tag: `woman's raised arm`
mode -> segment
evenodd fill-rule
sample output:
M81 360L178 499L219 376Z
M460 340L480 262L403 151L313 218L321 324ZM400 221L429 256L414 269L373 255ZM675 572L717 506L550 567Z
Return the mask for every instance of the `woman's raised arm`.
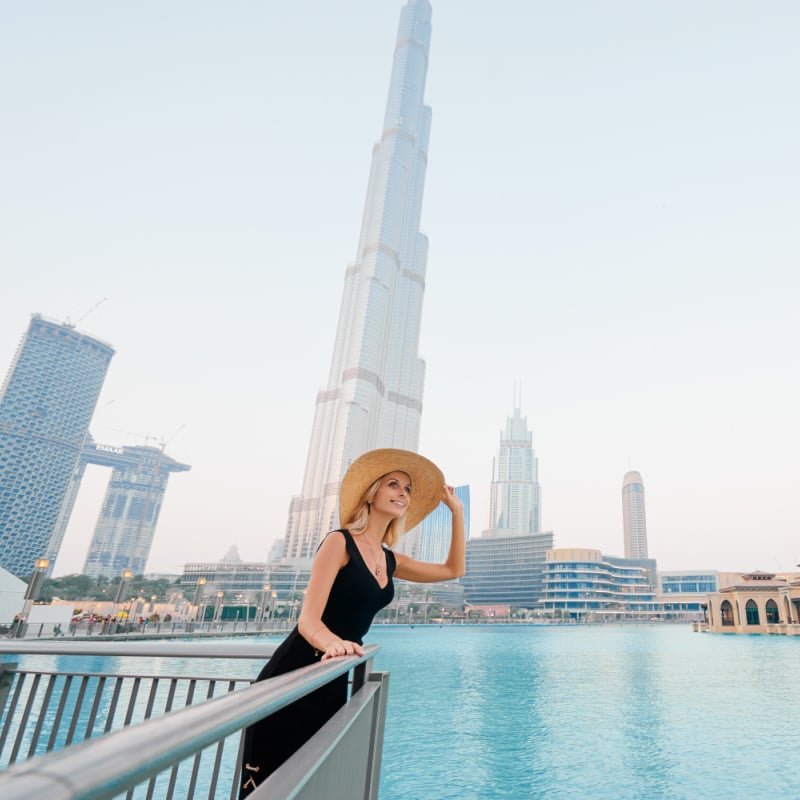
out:
M463 576L466 570L465 563L465 538L463 505L457 496L452 486L443 486L442 500L452 513L452 530L450 547L447 559L443 564L437 564L415 560L403 554L395 554L397 564L394 576L401 579L417 582L437 582L451 580Z

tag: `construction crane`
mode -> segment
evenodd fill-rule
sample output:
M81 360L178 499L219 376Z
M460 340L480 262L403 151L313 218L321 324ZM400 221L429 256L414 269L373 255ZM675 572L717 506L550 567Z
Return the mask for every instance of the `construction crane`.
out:
M98 307L108 300L104 297L98 301L78 318L74 323L70 321L69 317L67 317L66 326L73 329L98 308Z

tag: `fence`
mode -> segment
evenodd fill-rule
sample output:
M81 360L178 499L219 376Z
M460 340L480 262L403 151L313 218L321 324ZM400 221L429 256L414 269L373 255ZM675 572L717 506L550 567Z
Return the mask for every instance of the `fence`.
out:
M370 647L365 655L318 664L251 686L249 677L121 673L19 668L13 661L0 666L0 765L7 767L0 775L0 796L7 800L46 796L50 800L65 798L216 798L237 796L240 730L347 672L352 672L352 695L344 708L250 797L263 798L377 797L388 678L385 674L371 672L371 660L378 648ZM212 649L205 643L0 641L0 653L100 656L114 655L195 658L266 658L273 646L216 642Z

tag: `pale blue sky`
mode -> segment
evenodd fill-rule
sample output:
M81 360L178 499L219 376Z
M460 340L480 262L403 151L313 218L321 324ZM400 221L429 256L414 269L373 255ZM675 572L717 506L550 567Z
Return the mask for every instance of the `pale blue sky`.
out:
M620 487L626 469L639 469L646 484L650 551L663 568L788 569L800 561L798 278L800 6L793 2L572 2L435 0L427 100L434 113L422 227L431 240L421 348L428 365L421 450L441 464L450 481L472 485L473 536L485 526L493 457L518 379L539 459L544 523L560 546L582 546L622 553ZM290 496L301 488L316 392L327 377L344 271L355 254L372 146L380 131L399 9L398 0L256 2L16 2L0 6L0 330L0 369L9 363L32 310L73 321L102 297L109 298L81 326L118 348L91 431L100 442L134 443L122 430L163 436L186 424L167 449L194 469L172 477L150 562L154 571L179 571L186 560L216 560L235 542L245 559L260 560L285 526ZM81 568L108 474L90 468L56 572Z

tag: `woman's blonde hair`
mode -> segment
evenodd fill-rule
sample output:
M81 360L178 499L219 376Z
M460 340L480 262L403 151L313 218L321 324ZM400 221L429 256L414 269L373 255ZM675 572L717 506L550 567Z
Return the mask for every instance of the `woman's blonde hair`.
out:
M349 520L343 522L343 527L347 529L352 533L358 533L364 530L367 526L371 504L384 478L391 473L386 473L373 482L366 491ZM405 513L402 517L393 519L389 524L381 541L391 548L405 531L404 521Z

